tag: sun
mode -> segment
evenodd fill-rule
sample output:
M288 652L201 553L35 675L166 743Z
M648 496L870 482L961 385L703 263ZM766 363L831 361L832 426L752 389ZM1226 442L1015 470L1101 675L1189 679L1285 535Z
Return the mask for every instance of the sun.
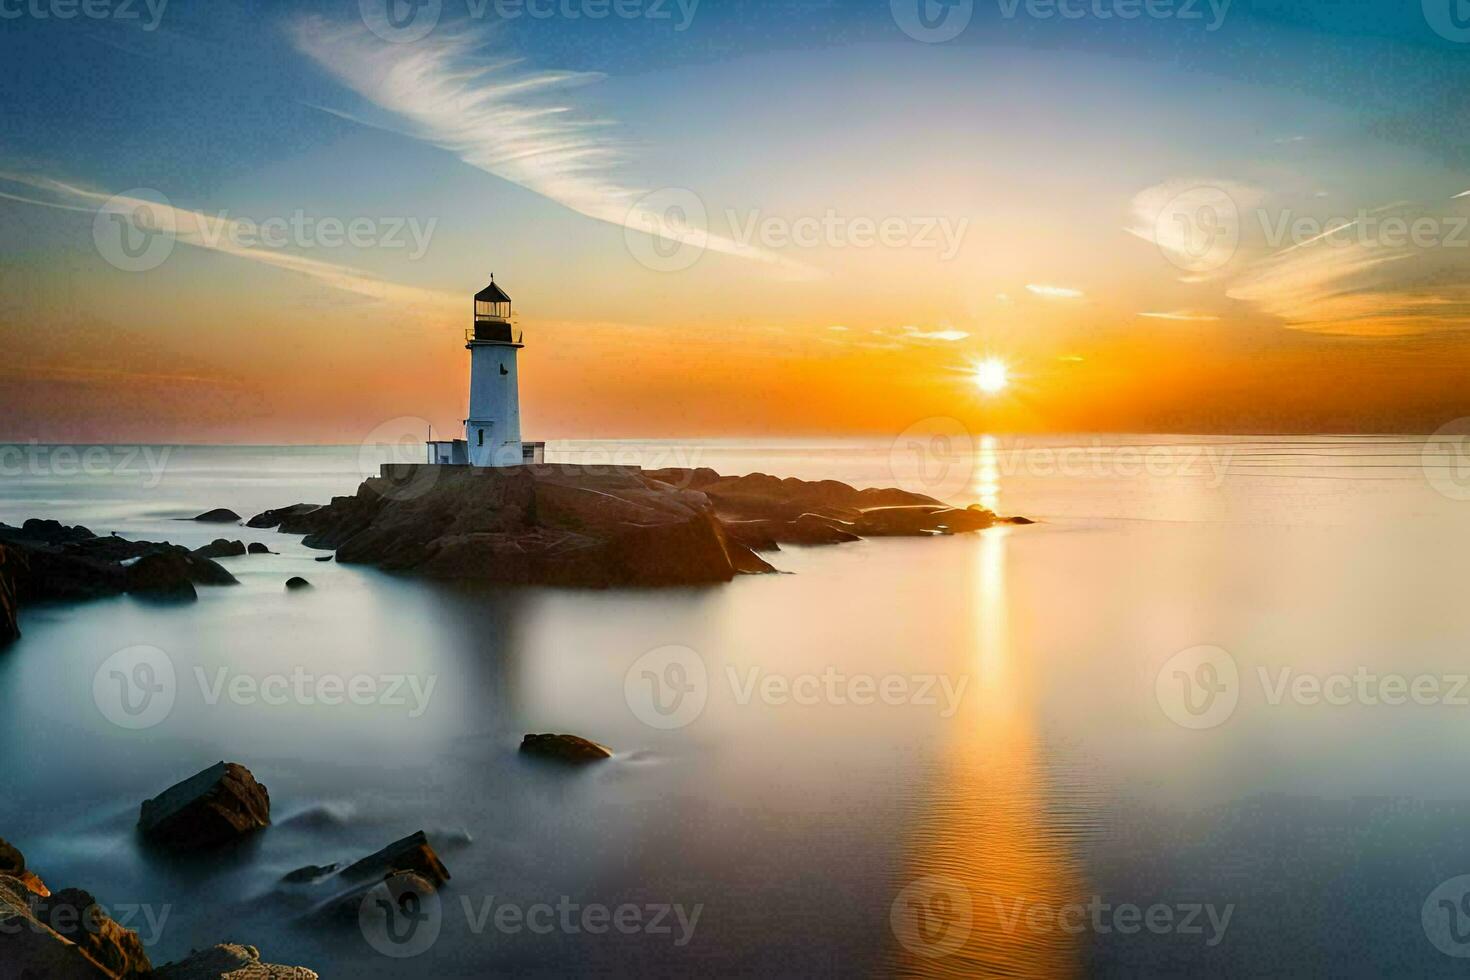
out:
M1009 370L1005 362L993 357L984 360L976 364L971 375L971 381L979 390L987 394L996 394L1007 388L1009 384Z

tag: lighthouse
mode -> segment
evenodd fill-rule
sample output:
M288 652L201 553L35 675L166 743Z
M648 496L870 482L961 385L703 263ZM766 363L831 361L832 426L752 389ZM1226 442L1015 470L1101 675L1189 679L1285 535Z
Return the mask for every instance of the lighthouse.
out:
M470 377L468 407L463 439L428 442L429 462L442 465L466 465L478 467L502 467L542 462L544 455L544 442L522 442L518 390L517 352L523 348L523 336L514 325L511 297L495 282L492 272L490 284L474 295L472 326L465 331L465 346L470 354Z

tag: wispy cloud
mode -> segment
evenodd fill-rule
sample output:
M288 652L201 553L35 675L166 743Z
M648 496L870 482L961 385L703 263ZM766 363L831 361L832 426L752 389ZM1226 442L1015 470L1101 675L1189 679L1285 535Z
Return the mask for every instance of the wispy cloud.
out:
M912 340L946 342L957 342L968 338L970 333L950 328L926 331L911 325L903 328L903 337Z
M1180 270L1179 280L1187 282L1199 282L1228 275L1241 232L1242 216L1260 204L1265 194L1258 188L1233 180L1201 176L1173 179L1145 188L1134 195L1130 207L1130 218L1125 231L1156 246L1167 260Z
M122 213L145 210L158 234L171 235L176 242L198 248L211 250L294 273L326 286L374 300L410 306L455 309L463 300L447 293L388 282L364 270L302 256L272 247L242 244L258 236L256 228L222 214L211 215L144 198L108 194L44 176L0 171L0 182L23 186L42 193L40 197L0 192L0 197L55 209L96 214L107 208Z
M1458 194L1454 195L1452 199L1458 199L1463 198L1470 197L1470 190L1467 190Z
M1220 320L1218 316L1210 314L1187 311L1175 311L1173 312L1142 312L1137 315L1142 317L1172 321L1189 322L1203 322Z
M1081 290L1053 285L1039 284L1027 284L1025 288L1031 293L1045 298L1064 299L1082 298L1085 294Z
M449 151L472 166L533 191L580 214L674 242L765 263L792 273L809 273L809 268L769 251L683 223L684 216L642 202L647 193L617 178L628 154L609 121L579 115L568 97L572 90L602 77L593 73L530 70L514 59L486 60L481 53L484 37L472 32L442 32L412 44L389 44L360 25L340 25L315 16L297 21L293 31L296 47L359 95L405 121L409 134Z

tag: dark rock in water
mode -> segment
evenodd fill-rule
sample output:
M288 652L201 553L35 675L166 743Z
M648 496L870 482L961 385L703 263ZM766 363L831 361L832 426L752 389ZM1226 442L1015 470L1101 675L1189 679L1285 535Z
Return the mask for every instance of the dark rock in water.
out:
M289 883L306 883L315 881L333 873L338 869L339 865L334 863L326 866L309 865L290 872L283 876L282 881Z
M235 577L211 559L200 557L181 548L171 548L146 554L124 568L123 579L123 591L163 598L198 598L194 584L222 585L237 584Z
M16 878L0 875L0 976L25 980L112 980L151 977L152 966L136 933L111 920L88 892L69 888L41 901Z
M377 881L396 873L413 873L425 878L436 888L448 881L451 876L429 843L426 834L420 830L352 864L340 872L338 877L350 881L371 879Z
M240 523L241 517L233 511L226 508L217 508L198 515L191 519L198 522L219 523Z
M284 533L309 533L305 529L295 530L298 519L303 518L320 509L321 505L315 504L299 503L287 507L268 510L251 518L247 523L248 528L279 528Z
M334 556L330 555L323 556L315 557L314 561L321 563L333 561Z
M16 579L21 570L19 566L23 560L19 551L0 543L0 648L19 638L20 634L18 623L18 588Z
M223 761L179 783L142 805L139 825L146 838L177 849L189 850L223 844L270 824L270 804L268 792L244 766Z
M221 944L204 950L196 951L186 958L157 968L152 975L152 980L319 980L318 974L307 968L263 963L257 947L234 944Z
M612 751L599 744L578 736L563 734L526 734L520 746L521 753L573 764L581 764L603 760L612 757Z
M98 537L84 526L66 526L55 520L31 518L26 520L19 531L20 536L39 543L58 545L75 543Z
M1005 519L1005 522L1016 525L1031 525L1037 522L1033 520L1022 516L1017 516Z
M235 557L247 554L246 544L237 540L233 541L221 538L194 550L193 554L198 557L209 559L216 559L224 557Z
M265 544L258 542L251 542L248 547L248 554L275 554Z
M310 582L304 578L297 576L293 576L286 581L285 586L287 590L298 590L312 587Z

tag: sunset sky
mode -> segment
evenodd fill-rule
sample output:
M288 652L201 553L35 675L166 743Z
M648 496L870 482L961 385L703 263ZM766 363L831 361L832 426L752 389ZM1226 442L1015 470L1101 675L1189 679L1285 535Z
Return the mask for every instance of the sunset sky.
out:
M1039 16L1006 0L929 7L930 17L969 17L952 39L923 38L904 1L621 0L626 16L588 17L612 0L542 0L544 18L492 0L431 0L402 14L439 17L421 38L398 36L373 1L131 4L136 17L36 16L66 5L30 0L5 7L0 42L8 76L0 132L0 441L354 442L389 418L423 417L448 434L465 414L469 297L495 273L519 314L524 432L531 439L894 434L929 416L952 416L978 432L1432 431L1470 409L1470 21L1436 13L1436 0L1240 0L1162 17L1103 17L1129 0L1076 0L1073 18ZM112 247L141 207L167 235L157 263ZM1003 360L1012 383L989 394L972 383L976 363ZM258 242L247 223L273 220L280 238Z

